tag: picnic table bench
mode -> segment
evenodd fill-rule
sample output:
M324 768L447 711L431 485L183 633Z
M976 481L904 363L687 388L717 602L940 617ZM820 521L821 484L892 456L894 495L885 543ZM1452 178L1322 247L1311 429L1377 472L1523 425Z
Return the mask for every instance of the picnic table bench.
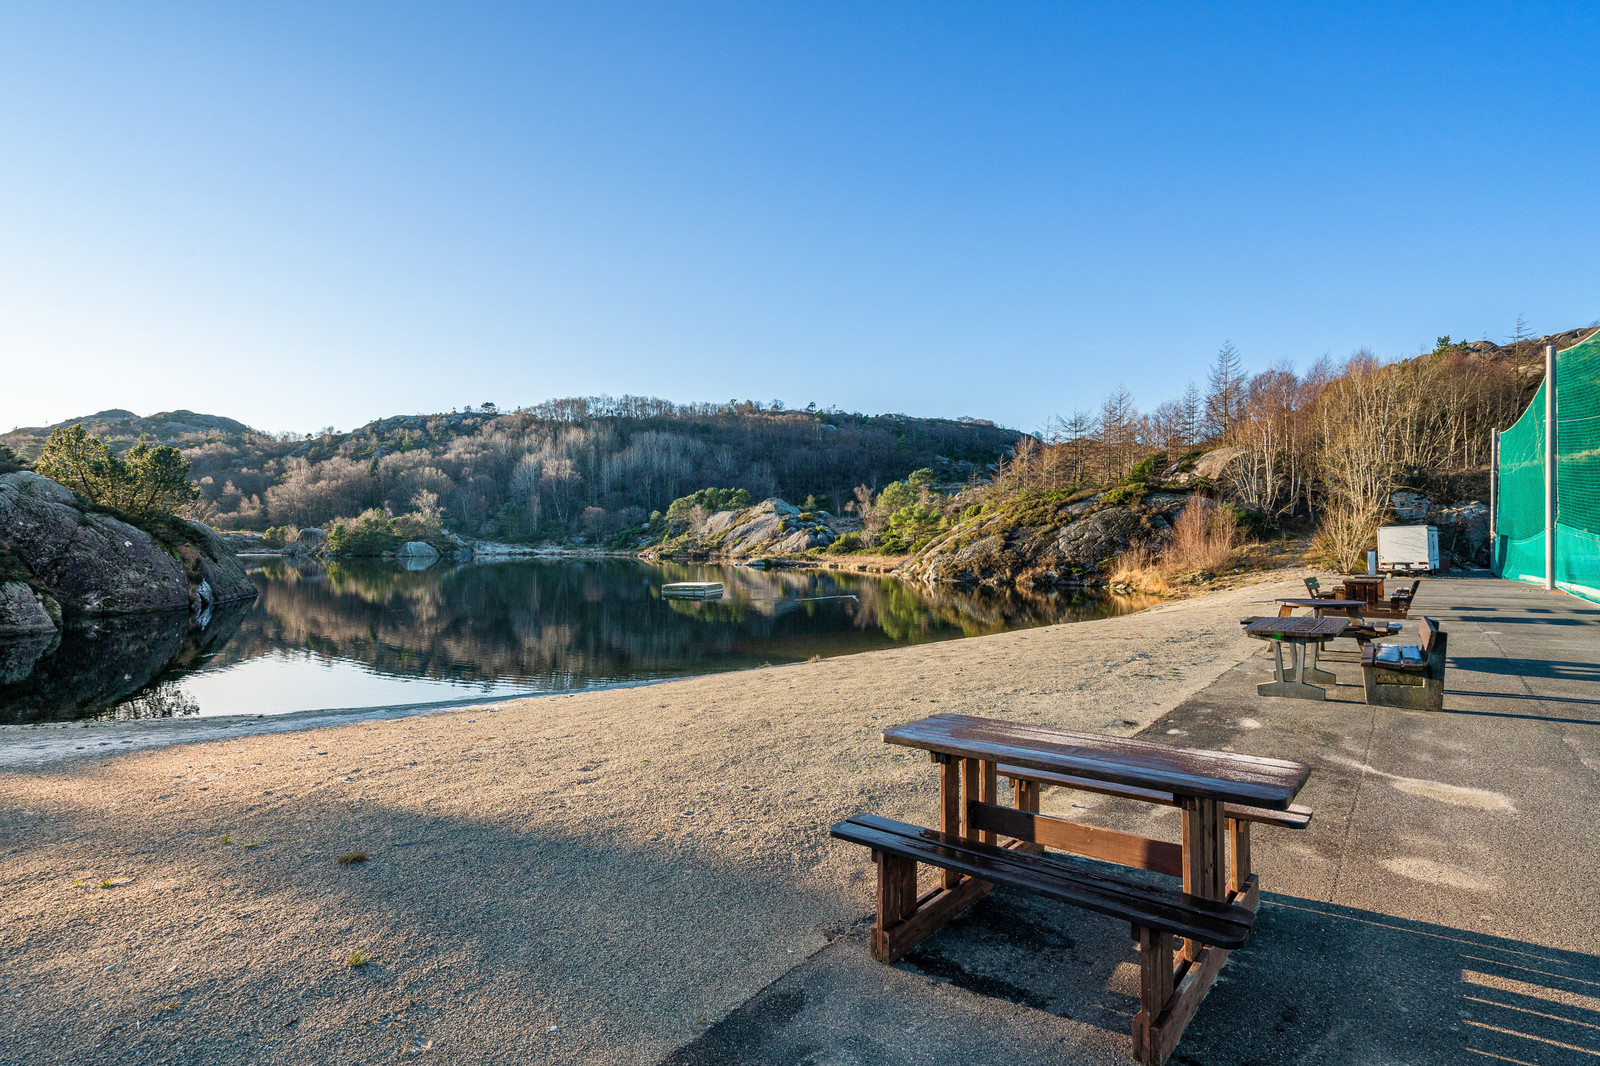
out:
M1258 684L1257 691L1261 695L1320 700L1326 699L1325 687L1337 684L1335 674L1317 668L1318 652L1322 643L1345 634L1351 623L1350 618L1299 616L1255 619L1243 628L1248 636L1272 641L1275 661L1274 681ZM1286 673L1283 651L1285 643L1290 647L1292 676Z
M1259 878L1250 868L1249 825L1260 822L1304 825L1311 812L1290 805L1310 771L1299 763L944 713L885 731L884 742L927 750L940 771L940 822L936 830L863 813L831 827L832 836L871 847L878 874L877 916L872 932L872 955L891 963L1000 884L1126 920L1139 947L1141 1006L1132 1023L1133 1052L1141 1062L1158 1066L1166 1060L1230 952L1247 942L1259 899ZM1083 788L1183 809L1183 827L1177 844L1040 814L1040 785ZM1181 878L1181 888L1162 886L1045 852L1045 848ZM916 875L918 862L942 869L939 885L919 896ZM1001 767L1013 781L1014 807L996 802Z
M1423 617L1419 626L1419 645L1374 643L1364 646L1361 660L1366 702L1370 705L1389 706L1422 710L1442 710L1447 635L1433 619Z

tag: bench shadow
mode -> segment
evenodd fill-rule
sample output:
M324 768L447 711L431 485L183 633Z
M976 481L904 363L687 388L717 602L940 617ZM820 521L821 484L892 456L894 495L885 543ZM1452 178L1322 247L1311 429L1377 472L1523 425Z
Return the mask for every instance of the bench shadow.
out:
M1570 724L1600 726L1600 720L1562 717L1508 712L1498 712L1455 709L1446 707L1440 709L1437 713L1468 716L1549 722L1559 724ZM1547 702L1561 702L1600 705L1600 701L1586 700L1553 700ZM1456 693L1446 690L1447 694L1464 695L1476 695L1467 693ZM1525 697L1538 700L1539 697Z
M1600 1038L1600 957L1352 908L1268 893L1250 943L1231 957L1170 1060L1188 1066L1246 1066L1300 1062L1451 1064L1476 1061L1545 1064L1590 1062ZM1137 1004L1136 958L1124 924L1032 896L1000 889L920 946L898 965L931 979L1125 1035Z
M1501 676L1532 677L1544 679L1595 682L1600 680L1600 663L1556 660L1534 660L1485 656L1450 656L1447 661L1447 668Z

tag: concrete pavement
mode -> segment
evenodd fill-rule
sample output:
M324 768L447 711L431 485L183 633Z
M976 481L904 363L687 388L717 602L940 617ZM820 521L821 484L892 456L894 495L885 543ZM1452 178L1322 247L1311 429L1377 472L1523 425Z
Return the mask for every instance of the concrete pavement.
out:
M1326 702L1263 698L1254 688L1272 672L1270 655L1248 658L1153 725L1145 734L1183 744L1299 759L1315 768L1301 799L1317 812L1307 831L1258 831L1254 849L1266 893L1252 944L1233 957L1187 1032L1174 1061L1187 1064L1304 1063L1600 1063L1600 605L1482 575L1425 580L1401 640L1415 642L1416 617L1426 613L1451 635L1444 711L1439 714L1366 707L1352 643L1323 661L1340 679ZM1128 1023L1137 1001L1135 958L1123 924L1017 893L999 890L892 968L873 963L866 955L865 925L836 940L666 1060L670 1063L1128 1063ZM1054 789L1045 795L1045 809L1116 828L1175 838L1176 811Z

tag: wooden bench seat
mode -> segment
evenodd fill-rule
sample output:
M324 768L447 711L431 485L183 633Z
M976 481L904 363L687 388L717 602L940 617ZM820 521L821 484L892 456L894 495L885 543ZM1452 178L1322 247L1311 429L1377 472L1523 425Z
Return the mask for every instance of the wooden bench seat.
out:
M1434 620L1424 617L1419 626L1420 644L1404 645L1372 642L1363 647L1361 660L1366 701L1369 705L1388 706L1421 710L1442 710L1447 635Z
M1169 806L1179 806L1172 793L1042 771L1031 770L1000 763L998 773L1014 782L1023 781L1066 788ZM1313 816L1312 808L1294 804L1281 811L1228 803L1223 806L1225 818L1297 830L1307 828Z
M1108 870L1092 869L1081 861L991 844L865 813L831 827L831 836L868 847L874 851L953 871L996 885L1005 885L1127 921L1136 926L1231 949L1243 946L1256 919L1254 912L1238 904L1218 902L1138 881Z

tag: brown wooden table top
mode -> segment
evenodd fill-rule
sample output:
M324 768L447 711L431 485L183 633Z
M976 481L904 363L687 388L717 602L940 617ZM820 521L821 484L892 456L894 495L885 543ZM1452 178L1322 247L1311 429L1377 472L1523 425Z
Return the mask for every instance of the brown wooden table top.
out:
M1263 639L1296 640L1306 641L1331 639L1340 636L1351 623L1350 619L1342 617L1322 618L1311 616L1296 616L1287 618L1261 618L1244 628L1245 634Z
M1275 603L1312 608L1336 608L1363 607L1368 606L1367 601L1336 598L1278 598Z
M1300 763L1243 754L1182 747L1099 734L1075 732L959 714L940 714L884 731L884 741L961 758L971 758L1172 793L1176 796L1193 796L1277 810L1285 810L1304 783L1310 768Z
M1385 575L1352 575L1341 578L1342 581L1350 583L1382 584L1385 579Z

